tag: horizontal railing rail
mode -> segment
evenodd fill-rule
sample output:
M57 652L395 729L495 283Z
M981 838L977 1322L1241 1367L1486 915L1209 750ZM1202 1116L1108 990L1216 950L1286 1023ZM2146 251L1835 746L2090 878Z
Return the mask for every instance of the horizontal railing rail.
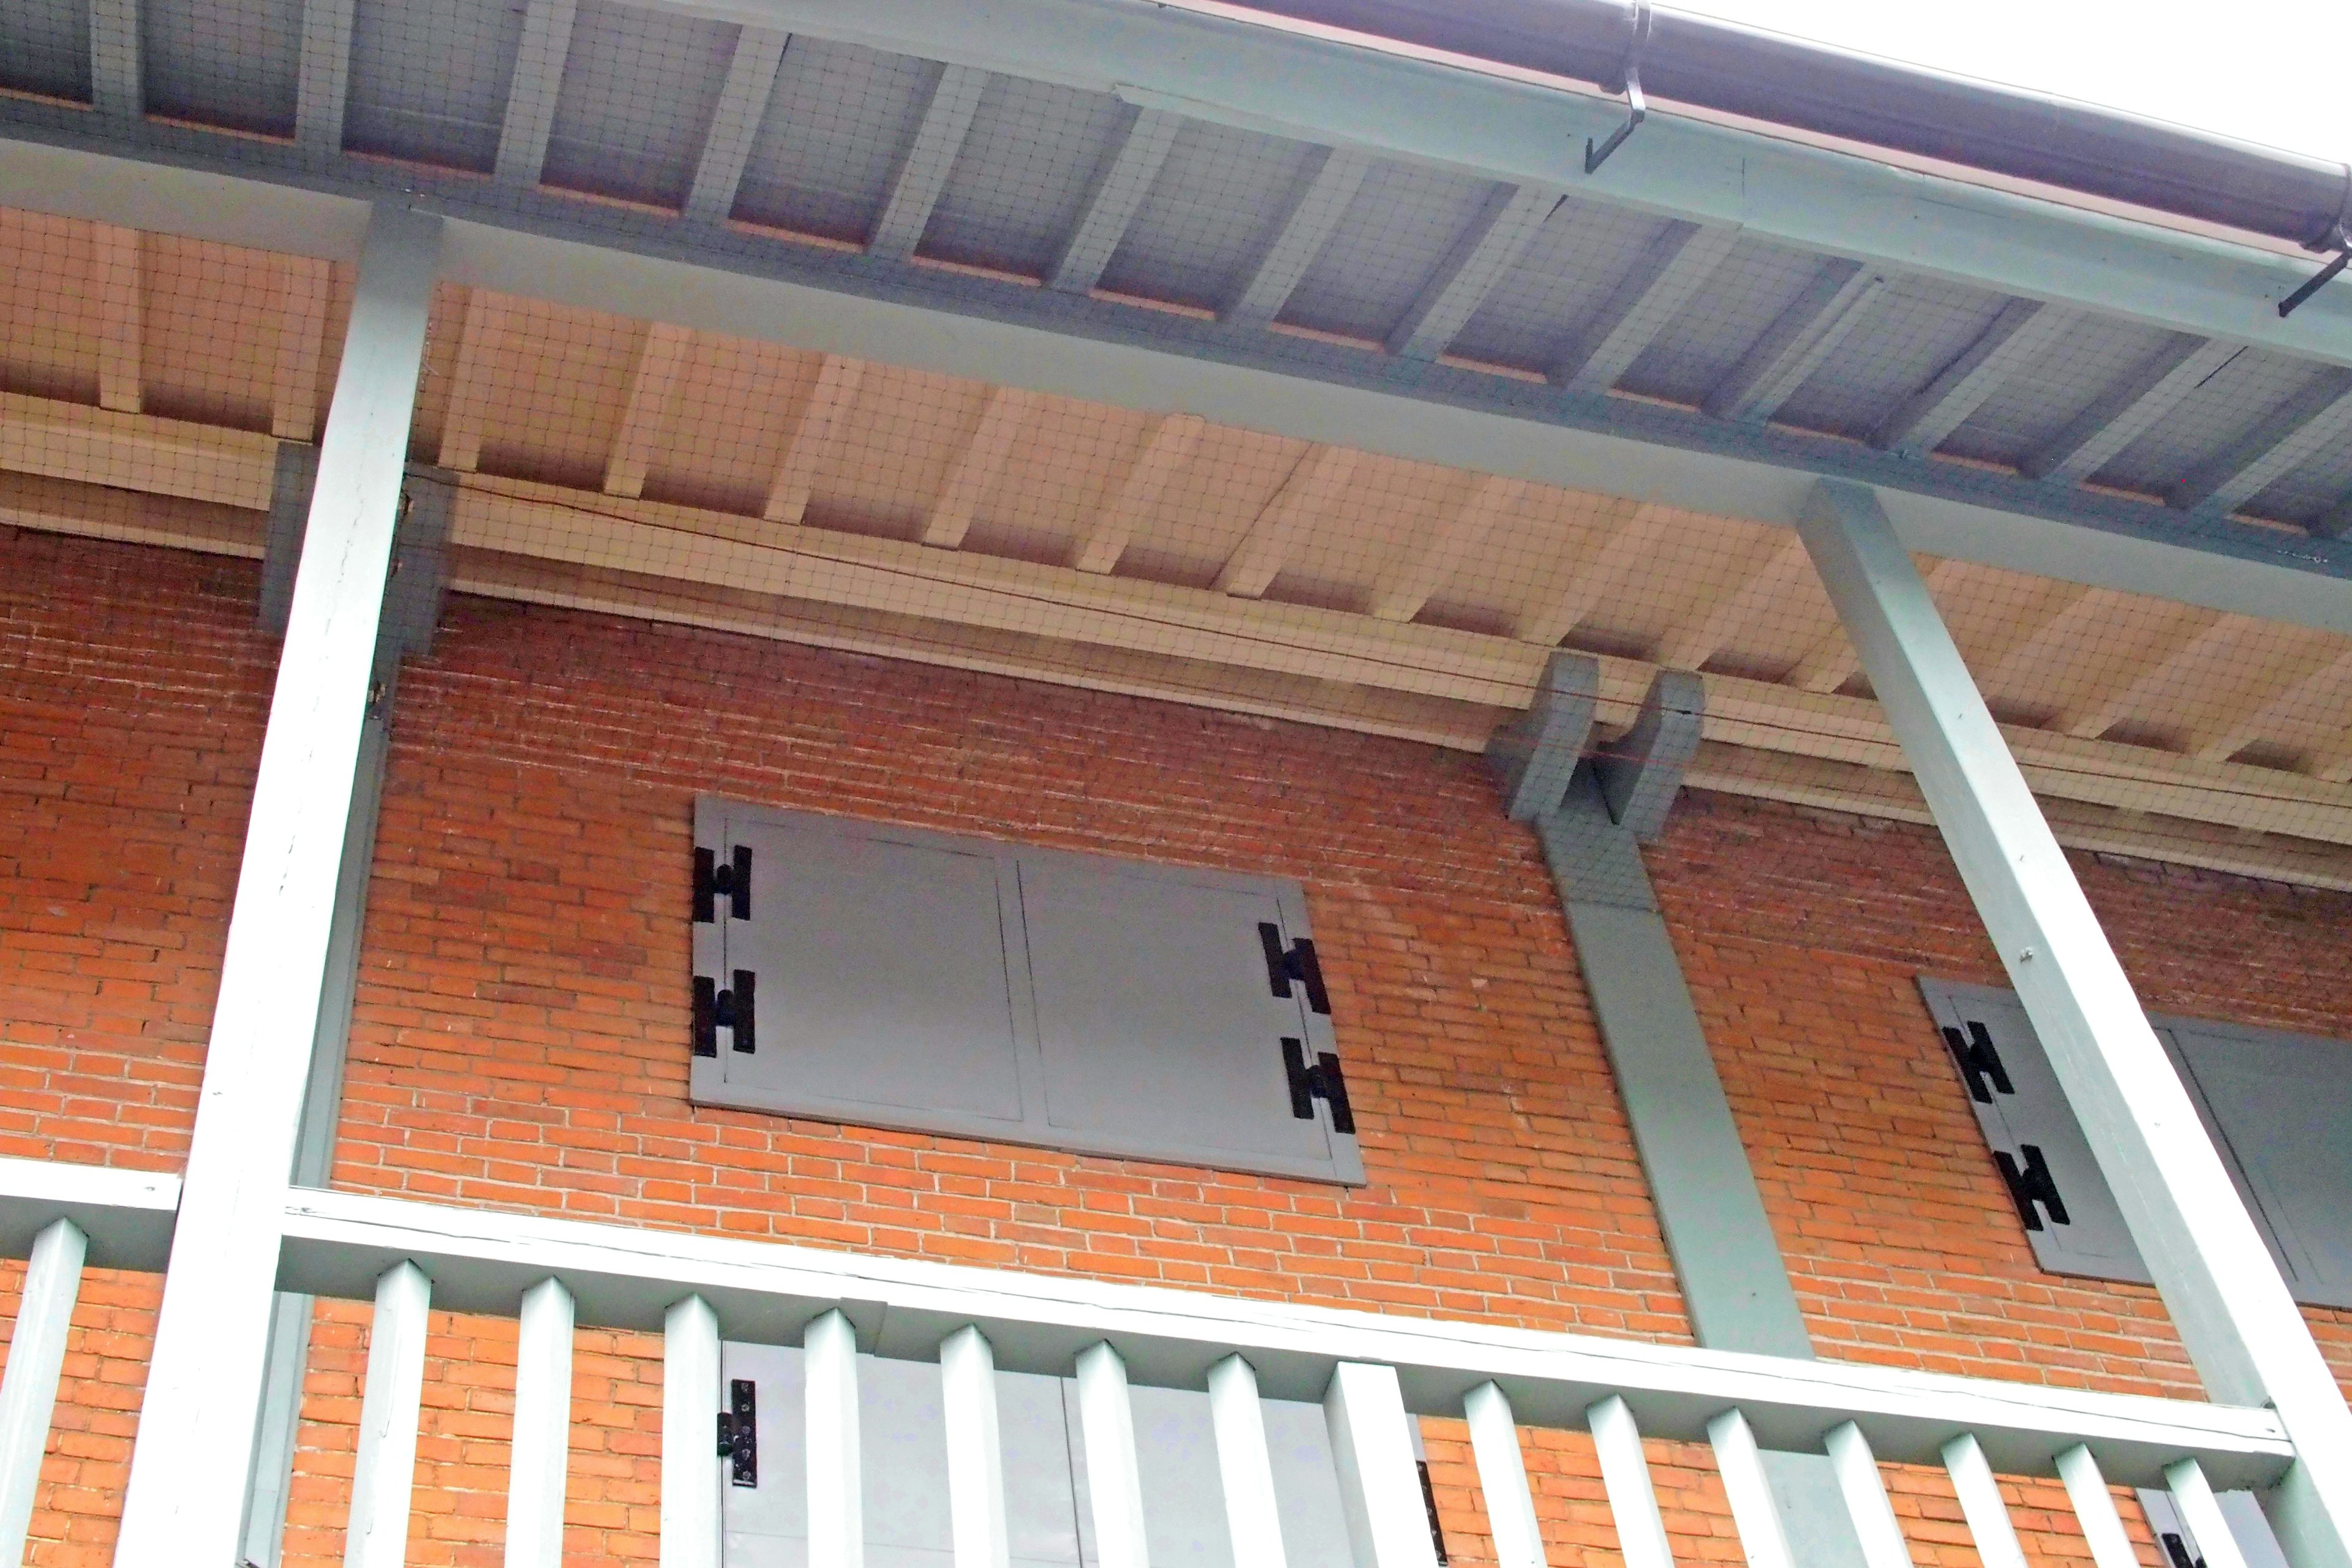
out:
M1090 1474L1134 1474L1130 1384L1207 1390L1231 1500L1271 1500L1258 1399L1321 1402L1353 1528L1373 1536L1359 1561L1395 1568L1429 1557L1410 1458L1409 1415L1465 1418L1490 1520L1534 1525L1516 1428L1541 1426L1591 1432L1628 1562L1668 1563L1641 1438L1709 1443L1752 1563L1788 1562L1759 1448L1828 1454L1874 1568L1907 1563L1876 1463L1944 1466L1987 1561L2021 1562L1995 1475L2060 1476L2102 1568L2133 1563L2109 1485L2169 1486L2197 1512L2214 1489L2273 1485L2294 1454L2271 1411L1325 1308L298 1188L284 1205L280 1289L376 1301L352 1528L404 1540L428 1309L520 1318L511 1532L536 1510L560 1522L574 1324L665 1333L664 1563L716 1563L719 1480L711 1434L720 1406L720 1340L803 1347L809 1382L807 1453L857 1441L855 1415L838 1418L844 1385L854 1412L856 1352L941 1366L951 1457L993 1450L993 1371L1075 1376ZM60 1343L82 1263L161 1268L177 1184L170 1176L0 1160L0 1246L34 1258L17 1341L40 1346L42 1314ZM11 1358L0 1400L0 1442L45 1442L58 1373ZM1096 1530L1114 1539L1129 1489L1096 1487ZM809 1529L825 1514L812 1458Z

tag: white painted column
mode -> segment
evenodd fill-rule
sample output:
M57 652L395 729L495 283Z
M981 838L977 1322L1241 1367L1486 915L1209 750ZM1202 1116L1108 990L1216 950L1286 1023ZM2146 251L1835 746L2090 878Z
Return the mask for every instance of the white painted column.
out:
M1465 1399L1465 1409L1498 1568L1548 1568L1513 1410L1500 1388L1490 1381L1472 1390Z
M1208 1388L1215 1447L1235 1568L1286 1568L1286 1561L1261 1399L1255 1370L1239 1353L1228 1356L1209 1369Z
M950 1513L950 1531L955 1568L1008 1568L1010 1559L1003 1454L992 1348L977 1327L968 1325L941 1342L940 1362Z
M1914 1568L1909 1549L1894 1511L1874 1452L1857 1425L1850 1420L1826 1434L1825 1447L1868 1568Z
M2274 1406L2299 1458L2265 1504L2287 1555L2301 1568L2352 1568L2352 1414L2255 1228L1906 550L1868 488L1821 480L1800 525L1807 545L1966 884L2210 1394L2222 1403Z
M1983 1568L2030 1568L1990 1465L1975 1436L1964 1433L1946 1443L1941 1452Z
M809 1563L812 1568L863 1568L865 1558L861 1429L855 1328L837 1309L811 1322L804 1333L806 1480Z
M1598 1461L1626 1568L1674 1568L1674 1561L1637 1424L1622 1396L1612 1395L1587 1409L1587 1423L1595 1443Z
M1743 1414L1734 1407L1721 1412L1708 1423L1707 1431L1744 1552L1750 1568L1796 1568L1758 1443Z
M552 1277L531 1288L521 1300L504 1568L562 1568L570 1431L575 1306L571 1293Z
M59 1218L40 1231L33 1246L0 1390L0 1563L21 1564L43 1461L47 1447L61 1371L87 1251L87 1236L69 1220Z
M380 1277L373 1318L344 1555L345 1568L400 1568L405 1563L431 1290L429 1279L415 1263L403 1261Z
M2138 1568L2138 1558L2124 1527L2112 1492L2087 1446L2078 1445L2057 1456L2057 1468L2070 1497L2096 1568Z
M1096 1344L1077 1357L1076 1372L1090 1507L1099 1568L1149 1568L1137 1447L1125 1363L1108 1342Z
M721 1461L717 1454L717 1416L720 1408L721 1353L719 1321L713 1310L700 1296L690 1296L668 1308L665 1320L664 1383L659 1515L661 1568L719 1568L721 1551Z
M185 1563L234 1561L261 1390L283 1203L319 1011L337 883L441 235L439 218L386 203L374 207L320 454L317 482L257 777L189 1157L114 1560L122 1568L177 1568Z
M1394 1368L1383 1364L1342 1362L1336 1369L1323 1402L1358 1568L1435 1568L1434 1548L1413 1451L1410 1423Z
M2249 1568L2246 1561L2201 1466L2193 1458L2184 1458L2168 1467L2164 1475L2181 1519L2194 1537L2206 1568Z

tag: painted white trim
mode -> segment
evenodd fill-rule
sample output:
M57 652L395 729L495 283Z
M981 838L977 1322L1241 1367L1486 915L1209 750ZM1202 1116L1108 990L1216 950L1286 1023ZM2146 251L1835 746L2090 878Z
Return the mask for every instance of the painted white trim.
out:
M504 1560L504 1568L562 1568L572 1408L574 1314L573 1300L559 1280L548 1278L528 1290L521 1300Z
M1895 1514L1874 1455L1859 1427L1851 1421L1832 1429L1825 1437L1824 1446L1868 1568L1914 1568L1908 1547ZM2079 1447L2069 1452L2086 1452Z
M2138 1558L2126 1531L2113 1494L2088 1449L2079 1446L2057 1456L2057 1467L2097 1568L2139 1568Z
M1465 1412L1498 1568L1549 1568L1513 1411L1507 1397L1497 1384L1488 1382L1471 1390L1465 1402Z
M260 1402L278 1240L277 1224L299 1139L299 1113L312 1060L391 549L405 479L406 452L442 237L440 219L386 203L374 211L330 409L255 787L193 1134L114 1560L122 1568L173 1568L189 1561L228 1562L236 1549L256 1415Z
M2204 1384L2218 1400L2271 1404L2296 1444L2299 1459L2280 1499L2291 1555L2313 1563L2352 1563L2352 1414L2301 1315L1916 569L1872 492L1859 486L1822 482L1800 529L1989 933Z
M843 1312L836 1309L814 1320L804 1332L803 1346L808 1563L812 1568L865 1568L865 1522L863 1467L856 1330Z
M406 1562L431 1292L430 1279L414 1263L403 1261L383 1273L375 1293L343 1558L345 1568L400 1568Z
M1010 1558L1003 1451L993 1357L988 1340L977 1328L968 1325L941 1342L940 1357L954 1568L1009 1568Z
M86 1235L68 1219L52 1220L36 1239L19 1298L4 1376L0 1376L0 1563L21 1563L53 1420L54 1408L88 1247Z
M718 1315L700 1295L690 1295L671 1304L664 1314L663 1405L660 1456L659 1559L662 1568L721 1568L721 1462L716 1453L717 1416L720 1407L721 1352Z
M2006 1473L2050 1473L2056 1453L2087 1440L2109 1474L2129 1484L2158 1485L2163 1465L2194 1453L2228 1485L2269 1485L2292 1456L2272 1412L1843 1363L1330 1309L690 1234L653 1231L323 1190L296 1190L286 1197L284 1283L325 1296L363 1296L389 1259L413 1257L433 1270L437 1299L453 1310L512 1314L522 1289L551 1273L574 1292L584 1322L644 1329L661 1323L666 1304L696 1291L723 1313L731 1337L791 1344L810 1320L845 1301L885 1308L877 1353L921 1357L966 1323L981 1326L1003 1369L1064 1375L1079 1352L1108 1338L1144 1382L1199 1388L1209 1366L1233 1352L1248 1357L1268 1397L1318 1399L1340 1359L1383 1363L1409 1373L1416 1413L1454 1416L1468 1389L1491 1379L1505 1388L1522 1424L1581 1428L1589 1405L1621 1394L1654 1436L1694 1441L1714 1414L1735 1403L1771 1447L1810 1448L1829 1427L1853 1418L1889 1462L1934 1463L1953 1430L1975 1430ZM710 1392L698 1418L708 1427L718 1407Z
M1944 1459L1975 1547L1983 1568L2031 1568L2000 1492L1998 1479L1978 1440L1965 1433L1952 1438L1943 1448Z
M1397 1371L1389 1365L1347 1361L1335 1367L1323 1405L1358 1568L1436 1568L1434 1549L1417 1471L1412 1420L1404 1407Z
M1260 1393L1255 1372L1244 1357L1231 1354L1210 1368L1207 1382L1215 1446L1234 1568L1286 1568L1286 1562Z
M1707 1432L1748 1568L1795 1568L1795 1563L1755 1435L1741 1412L1736 1407L1721 1412L1709 1422Z
M1137 1445L1126 1363L1108 1342L1098 1342L1078 1355L1075 1366L1088 1495L1097 1558L1100 1568L1150 1568Z
M1674 1568L1674 1561L1637 1423L1624 1397L1613 1395L1595 1403L1586 1413L1586 1421L1594 1441L1599 1465L1626 1568Z
M2194 1539L2207 1568L2248 1568L2246 1558L2200 1466L2192 1458L2185 1458L2166 1468L2166 1476L2177 1510Z

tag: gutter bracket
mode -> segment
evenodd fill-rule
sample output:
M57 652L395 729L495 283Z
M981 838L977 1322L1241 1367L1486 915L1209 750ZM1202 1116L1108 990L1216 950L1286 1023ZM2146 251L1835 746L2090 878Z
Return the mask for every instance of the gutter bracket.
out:
M2305 248L2319 254L2333 249L2337 253L2320 271L2279 302L2276 311L2283 320L2352 264L2352 162L2345 165L2344 193L2336 219L2317 239L2306 243Z
M1652 33L1653 16L1648 0L1632 0L1628 13L1629 42L1621 73L1629 108L1629 119L1598 146L1588 137L1583 170L1588 176L1596 172L1646 119L1646 102L1639 76L1641 54Z

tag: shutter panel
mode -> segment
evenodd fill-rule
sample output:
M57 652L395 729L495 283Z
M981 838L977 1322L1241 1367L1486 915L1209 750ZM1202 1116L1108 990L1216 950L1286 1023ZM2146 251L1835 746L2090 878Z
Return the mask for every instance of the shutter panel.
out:
M2009 991L1922 979L1920 988L1969 1095L1970 1105L2026 1221L2028 1237L2040 1265L2050 1272L2147 1283L2149 1277L2021 1003Z
M2216 1138L2299 1301L2352 1308L2352 1044L2217 1024L2168 1021L2163 1031L2188 1073Z
M1365 1179L1300 890L1296 883L1043 850L705 798L697 805L692 1098L698 1103L1358 1184Z
M1002 881L1010 882L1003 858L991 847L819 818L791 818L730 811L727 849L748 845L753 857L751 918L732 920L719 900L725 952L720 975L756 974L755 1049L742 1052L722 1029L716 1056L696 1060L698 1096L730 1104L856 1121L992 1136L1016 1135L1024 1119L1021 1037L1015 1025ZM704 1079L715 1077L724 1088L706 1096Z
M1329 1048L1327 1031L1310 1030L1306 983L1284 980L1288 997L1276 995L1261 925L1272 925L1284 952L1304 933L1276 887L1237 879L1209 879L1096 858L1023 852L1019 866L1022 908L1042 1063L1046 1121L1057 1135L1158 1158L1328 1179L1355 1156L1353 1136L1334 1131L1331 1102L1312 1097L1300 1118L1282 1041L1296 1040L1300 1058L1312 1063Z

